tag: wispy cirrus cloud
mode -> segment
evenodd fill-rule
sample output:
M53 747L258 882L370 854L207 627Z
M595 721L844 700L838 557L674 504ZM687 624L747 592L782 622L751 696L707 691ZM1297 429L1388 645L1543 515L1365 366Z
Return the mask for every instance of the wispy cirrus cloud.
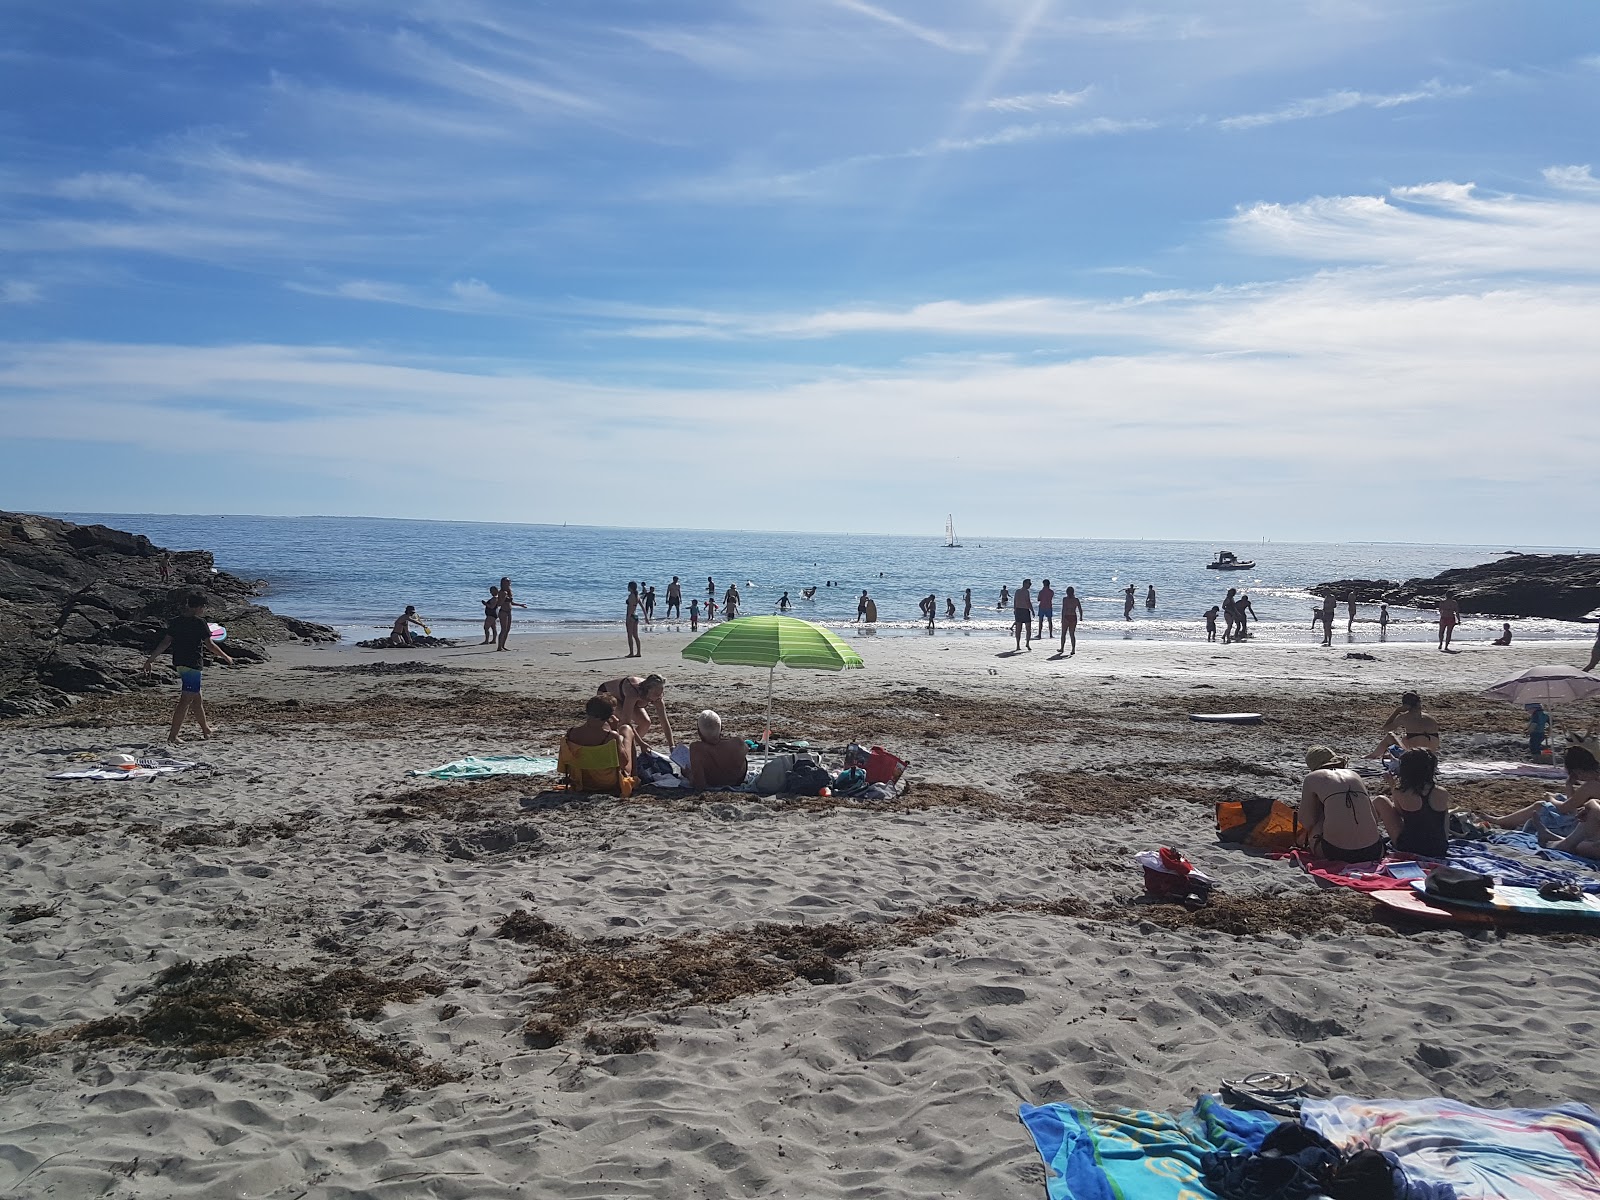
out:
M294 281L284 284L288 289L303 294L362 302L389 304L425 310L500 315L527 315L538 311L535 307L501 293L482 280L469 278L454 281L440 289L429 290L407 284L363 279L346 280L335 283L313 283Z
M43 295L43 289L33 281L11 279L0 281L0 304L26 305L39 301Z
M954 36L918 23L865 0L832 0L836 6L895 29L915 39L944 50L963 54L980 53L986 48L982 41Z
M1600 179L1595 178L1589 164L1548 167L1541 173L1547 183L1556 188L1575 191L1590 191L1600 189Z
M984 102L984 108L1002 112L1033 112L1075 107L1084 103L1094 91L1093 84L1076 91L1062 90L1047 92L1038 92L991 98Z
M1374 93L1348 89L1332 91L1317 97L1295 100L1279 108L1218 119L1217 127L1227 130L1248 130L1286 122L1329 116L1359 108L1388 109L1429 100L1457 98L1469 95L1473 89L1470 85L1446 85L1437 80L1432 80L1406 91L1390 93Z

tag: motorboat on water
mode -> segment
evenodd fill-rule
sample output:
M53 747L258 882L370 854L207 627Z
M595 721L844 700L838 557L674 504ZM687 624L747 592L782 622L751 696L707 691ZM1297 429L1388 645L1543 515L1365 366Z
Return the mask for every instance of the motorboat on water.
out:
M1241 560L1232 551L1222 550L1217 553L1215 560L1205 565L1207 569L1223 571L1250 570L1255 569L1256 564L1254 560Z

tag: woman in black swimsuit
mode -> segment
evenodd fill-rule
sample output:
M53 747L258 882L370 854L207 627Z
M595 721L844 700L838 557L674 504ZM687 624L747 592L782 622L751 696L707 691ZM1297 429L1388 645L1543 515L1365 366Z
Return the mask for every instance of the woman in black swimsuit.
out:
M1436 783L1437 761L1433 753L1424 748L1405 751L1399 760L1397 785L1392 796L1375 798L1374 805L1398 852L1443 859L1448 851L1447 823L1450 806L1450 794Z

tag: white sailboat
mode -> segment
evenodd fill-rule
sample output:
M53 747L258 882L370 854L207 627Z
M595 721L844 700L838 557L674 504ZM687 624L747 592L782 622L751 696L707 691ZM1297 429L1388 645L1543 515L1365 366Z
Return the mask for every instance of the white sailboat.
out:
M953 515L947 515L947 540L945 544L945 548L962 548L962 544L956 538L953 523Z

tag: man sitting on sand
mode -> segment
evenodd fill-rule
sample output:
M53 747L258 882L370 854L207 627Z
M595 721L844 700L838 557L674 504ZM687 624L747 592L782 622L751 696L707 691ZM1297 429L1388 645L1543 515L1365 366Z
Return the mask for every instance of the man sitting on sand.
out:
M1429 750L1437 757L1441 747L1440 726L1436 720L1422 711L1422 702L1418 693L1409 690L1401 696L1399 707L1393 710L1382 728L1383 738L1375 749L1365 756L1370 759L1377 759L1415 749Z
M585 722L566 731L558 756L558 768L576 790L626 796L632 792L632 765L636 751L632 727L617 722L615 704L608 695L598 694L585 703ZM614 749L614 754L604 753L607 748Z
M397 646L412 646L414 643L410 633L410 626L414 625L425 630L427 628L421 618L417 616L414 606L408 605L405 609L404 613L395 619L391 630L390 641Z
M721 718L714 710L701 711L697 719L698 741L689 746L689 777L691 785L698 788L737 786L745 783L748 771L748 759L744 744L740 739L723 736Z
M650 749L649 738L652 725L651 712L658 718L665 733L669 750L676 745L664 703L665 679L657 673L645 677L629 676L602 684L597 693L608 698L614 703L618 728L628 726L632 728L637 748Z
M1346 760L1327 747L1316 747L1307 752L1305 760L1310 771L1304 780L1298 817L1305 845L1315 857L1337 862L1354 863L1375 862L1383 857L1385 844L1372 801L1360 776L1348 768Z
M1486 818L1486 824L1507 829L1523 829L1532 823L1536 832L1543 831L1556 837L1567 837L1577 830L1583 812L1592 803L1600 801L1600 763L1592 752L1582 746L1568 746L1562 761L1567 774L1568 787L1566 796L1557 796L1552 800L1533 803L1503 816Z

